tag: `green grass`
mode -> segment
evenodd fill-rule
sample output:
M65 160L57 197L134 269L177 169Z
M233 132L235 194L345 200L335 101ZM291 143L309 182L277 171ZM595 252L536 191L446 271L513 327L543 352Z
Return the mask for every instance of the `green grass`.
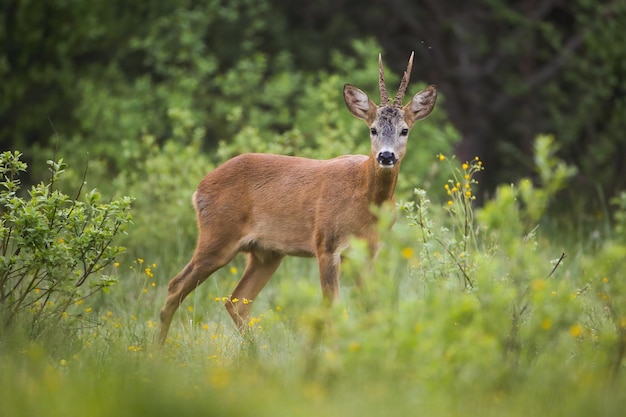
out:
M288 259L255 303L250 333L241 338L217 298L230 293L241 270L239 258L192 294L177 313L169 339L161 349L152 345L157 318L171 269L146 256L142 263L136 260L117 266L121 284L82 305L82 325L60 326L33 341L5 328L0 346L0 402L4 416L59 415L291 415L394 415L417 412L432 415L621 415L626 399L623 363L613 367L620 330L613 327L601 294L586 285L590 275L583 252L570 254L549 279L550 259L561 250L539 240L515 259L505 259L501 253L478 261L475 288L467 291L457 277L430 277L417 255L420 247L407 251L407 241L417 230L400 223L389 235L363 292L353 287L353 273L359 261L358 252L345 262L341 302L332 309L322 309L314 260ZM517 339L512 341L512 311L528 306L516 325ZM522 272L543 271L543 275L518 278L525 283L519 288L512 276ZM598 286L610 284L613 278L601 277ZM507 277L500 274L508 263Z

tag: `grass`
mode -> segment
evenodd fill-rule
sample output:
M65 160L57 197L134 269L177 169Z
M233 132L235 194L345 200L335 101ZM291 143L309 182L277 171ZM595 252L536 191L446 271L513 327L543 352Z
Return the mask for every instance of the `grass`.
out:
M620 415L626 401L622 363L614 373L610 365L618 333L610 324L601 300L588 289L576 297L585 275L583 254L571 255L550 279L529 279L531 296L523 299L510 279L489 279L483 282L479 272L475 289L468 291L455 279L438 280L420 277L416 252L407 251L401 238L415 231L401 224L384 248L364 293L350 286L350 258L347 263L341 302L329 311L320 307L314 261L293 259L286 262L256 302L248 336L240 337L217 298L229 292L236 280L236 271L227 269L193 293L178 312L168 342L160 349L153 345L157 313L165 293L166 276L157 262L147 274L145 262L119 266L122 283L84 309L83 326L58 327L59 334L49 333L34 341L4 330L1 354L0 397L4 415L200 415L388 415L420 411L435 415ZM527 302L532 304L518 321L518 346L511 347L512 311ZM498 263L492 259L480 266L481 273ZM550 262L547 258L540 269L550 272ZM541 245L547 253L559 252Z
M626 247L617 235L606 235L602 245L568 244L534 224L518 201L533 198L533 190L505 186L477 213L470 207L471 187L458 186L472 166L460 165L448 189L452 194L440 204L431 204L425 192L417 192L415 203L402 205L404 213L391 231L387 231L388 212L380 213L383 244L375 265L368 264L363 243L355 241L343 262L341 301L330 309L322 306L315 260L288 258L255 302L247 334L240 336L223 307L222 297L230 295L244 267L240 257L193 292L176 314L167 342L161 347L154 345L158 313L166 294L167 281L187 262L186 255L176 253L123 260L108 273L119 275L120 283L72 307L74 312L33 339L26 325L0 328L0 409L5 416L134 416L209 415L334 416L424 414L435 416L517 416L536 415L565 416L621 416L626 402L623 353L626 345L626 285L623 281ZM367 283L361 291L355 288L357 274Z

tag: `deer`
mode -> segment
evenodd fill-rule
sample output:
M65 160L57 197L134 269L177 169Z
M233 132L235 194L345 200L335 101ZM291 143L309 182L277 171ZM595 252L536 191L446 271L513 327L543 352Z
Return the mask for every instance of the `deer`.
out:
M395 98L391 104L385 83L382 57L379 53L379 85L381 102L378 106L359 88L346 83L342 92L349 112L367 123L371 144L370 155L345 155L327 160L321 160L271 154L245 153L234 157L213 170L202 179L192 198L198 225L197 243L191 260L168 284L167 298L160 313L159 343L165 342L174 314L185 298L214 272L226 265L240 252L247 255L246 267L236 287L224 305L242 335L246 330L253 302L278 268L285 256L317 257L323 301L332 305L339 297L339 279L341 256L353 237L365 240L373 257L378 247L377 218L371 209L393 201L400 166L406 151L409 131L416 122L427 117L434 108L437 96L436 86L431 85L414 95L407 105L402 104L409 81L414 57L412 52Z

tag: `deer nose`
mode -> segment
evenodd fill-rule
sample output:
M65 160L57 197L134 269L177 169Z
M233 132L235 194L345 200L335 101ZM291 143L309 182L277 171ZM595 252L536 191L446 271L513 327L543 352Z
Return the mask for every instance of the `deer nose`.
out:
M383 151L378 154L377 161L381 166L390 167L394 165L397 161L397 159L394 153L389 151Z

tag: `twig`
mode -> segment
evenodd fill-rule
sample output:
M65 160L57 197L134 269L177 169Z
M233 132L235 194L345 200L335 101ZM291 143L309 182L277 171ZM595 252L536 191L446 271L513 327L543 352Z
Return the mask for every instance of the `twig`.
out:
M566 256L565 252L563 252L551 271L548 275L547 278L550 278L556 270L560 265L563 260Z

